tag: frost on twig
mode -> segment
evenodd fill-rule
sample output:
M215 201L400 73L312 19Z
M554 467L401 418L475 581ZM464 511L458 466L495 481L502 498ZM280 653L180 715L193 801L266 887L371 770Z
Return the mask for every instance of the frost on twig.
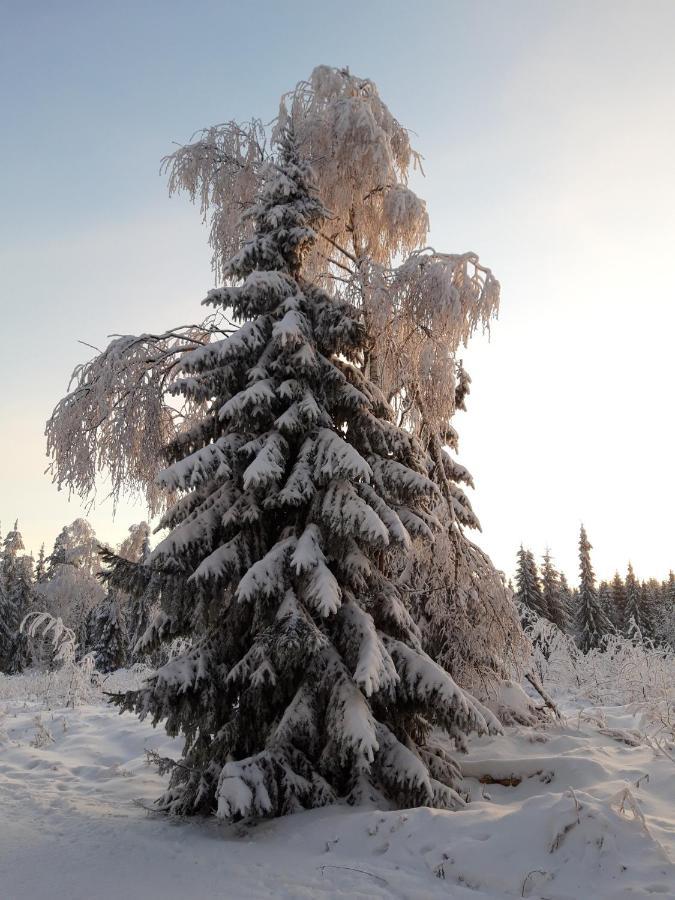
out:
M53 660L57 667L52 679L59 681L66 706L74 706L90 694L95 668L94 654L88 654L77 660L78 647L74 631L65 625L60 617L55 617L46 612L31 612L22 620L19 630L34 638L41 634L42 638L52 641ZM48 689L48 696L52 692Z
M223 336L227 330L212 316L200 325L178 328L159 334L128 335L116 337L105 350L88 362L77 366L72 375L69 392L56 406L46 426L47 450L52 459L50 469L54 482L85 499L94 497L98 475L107 472L111 483L111 495L116 500L123 492L140 491L145 493L150 510L155 513L163 505L155 480L162 451L180 430L187 427L200 402L180 396L171 396L168 389L177 365L184 353L207 343L213 334Z

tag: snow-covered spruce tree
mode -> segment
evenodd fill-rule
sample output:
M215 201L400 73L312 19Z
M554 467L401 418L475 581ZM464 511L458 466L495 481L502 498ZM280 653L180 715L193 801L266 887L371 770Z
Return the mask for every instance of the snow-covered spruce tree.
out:
M642 600L639 582L636 577L631 563L629 561L625 583L625 600L623 630L624 635L628 637L632 636L636 628L641 630L643 622Z
M655 627L658 616L658 610L661 599L661 586L656 578L652 577L642 584L642 605L644 620L644 632L649 639L653 640L655 636Z
M545 605L534 555L521 544L517 557L516 584L516 600L524 610L530 610L539 616L548 618L548 610Z
M613 618L614 614L613 605L613 594L611 586L606 580L602 580L598 585L597 592L598 600L605 614L614 627L614 623Z
M579 544L580 564L580 581L577 602L577 617L576 622L577 642L582 652L586 653L592 649L601 648L606 637L613 632L613 628L599 601L595 587L595 578L590 557L592 547L582 524L580 532Z
M149 566L144 566L148 576L140 584L136 581L132 582L136 589L132 590L127 610L127 624L129 639L130 660L135 663L154 661L157 655L153 658L144 650L144 639L152 621L159 610L162 582L161 573ZM148 563L151 552L149 536L146 536L141 552L141 563Z
M45 548L44 543L41 546L35 566L35 583L38 584L42 582L46 579L47 571L47 562L45 554Z
M559 571L560 595L567 622L567 633L574 631L574 624L576 620L576 599L564 573Z
M88 639L96 660L96 668L101 672L110 672L122 667L126 663L128 652L127 624L125 618L122 599L117 591L112 590L103 602L91 612L88 630Z
M158 611L161 586L160 573L147 567L141 579L134 577L131 582L132 590L125 590L120 594L118 580L118 601L123 605L128 639L128 662L148 663L149 656L137 646L145 634L154 615ZM147 562L151 554L150 539L150 531L147 521L130 526L128 536L118 549L117 558L126 560L131 563L130 571L137 575L138 567L134 564ZM103 561L114 560L115 555L103 549L102 554Z
M542 588L542 603L547 612L547 617L562 631L566 631L568 627L568 617L560 576L553 563L550 551L548 547L543 557L541 584Z
M611 583L612 601L612 613L610 618L617 633L622 633L624 625L626 598L626 589L623 581L618 571L615 574Z
M671 569L668 579L661 584L657 606L655 611L653 624L654 638L659 644L675 649L675 573Z
M363 351L363 329L347 307L302 278L301 263L324 213L311 188L309 171L286 134L256 202L247 212L255 232L226 266L226 275L241 284L211 292L206 302L230 308L243 325L232 337L185 355L175 390L209 398L208 414L167 450L172 463L160 477L165 487L182 495L161 521L172 532L155 548L150 562L186 581L174 597L162 591L162 612L153 626L157 641L181 634L191 637L192 648L157 671L144 689L116 697L119 706L166 722L168 733L185 735L185 749L159 807L175 813L217 812L222 818L281 814L330 802L337 797L383 793L398 805L454 806L457 766L432 736L434 726L444 727L460 747L467 732L498 728L496 721L421 650L417 628L386 571L389 550L436 526L427 509L437 490L425 475L425 460L412 436L392 423L391 411L377 389L348 360Z
M8 532L3 542L0 597L0 670L11 673L21 671L28 662L28 650L26 638L20 632L19 625L28 612L32 601L33 571L33 561L31 557L19 554L24 550L23 540L16 521L13 529Z

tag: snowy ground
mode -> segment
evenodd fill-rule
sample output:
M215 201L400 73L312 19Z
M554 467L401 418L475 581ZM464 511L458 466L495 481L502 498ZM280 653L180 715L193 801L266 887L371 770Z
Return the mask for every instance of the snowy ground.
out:
M468 898L532 897L553 900L594 900L637 895L675 897L675 764L647 747L632 747L601 734L597 726L570 716L566 725L539 730L510 728L502 738L475 741L464 767L473 801L464 812L444 813L427 809L393 812L331 808L246 827L228 827L212 822L172 822L147 812L137 801L147 804L160 792L161 780L145 763L144 748L175 751L163 733L100 704L46 712L33 701L0 700L0 897L4 900L116 900L123 897L156 900L228 898ZM608 728L632 728L635 723L626 709L602 709ZM35 723L38 714L53 740ZM479 782L486 777L505 784Z

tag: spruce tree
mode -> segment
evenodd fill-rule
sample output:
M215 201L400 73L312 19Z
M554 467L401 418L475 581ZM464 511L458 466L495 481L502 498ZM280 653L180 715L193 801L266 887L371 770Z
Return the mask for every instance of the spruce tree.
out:
M162 580L159 573L148 567L148 575L146 583L140 585L130 598L127 610L127 625L129 638L130 662L144 662L148 660L149 656L145 650L144 639L152 620L159 609ZM146 564L149 560L151 551L149 537L146 535L141 552L141 562Z
M576 623L577 639L580 649L585 653L592 649L601 647L607 635L612 632L613 628L599 601L595 587L595 578L590 557L592 546L588 540L586 532L582 524L580 532L579 546L580 562L580 580L577 603L577 616Z
M20 671L28 662L26 637L20 634L19 628L24 616L28 613L32 595L33 571L32 558L19 555L24 548L22 537L16 521L13 530L8 532L3 543L1 579L2 583L0 619L2 623L0 627L0 670L11 673Z
M617 570L611 584L612 606L611 620L617 632L622 632L624 627L626 600L626 588L622 579Z
M45 555L45 547L43 542L40 548L37 561L35 565L35 583L37 584L41 583L46 579L47 573L47 561Z
M653 578L641 583L639 592L640 598L640 629L643 638L652 639L654 634L654 626L655 612L658 602L658 582Z
M605 614L612 624L613 626L613 595L611 586L606 580L602 580L599 584L597 590L598 600Z
M388 554L437 526L428 510L437 490L425 474L426 459L413 436L397 427L385 398L351 361L364 355L364 331L346 303L331 297L302 277L302 261L325 214L311 186L311 174L289 135L283 136L276 164L269 166L257 203L245 213L255 232L225 267L229 281L242 283L210 292L207 302L230 311L244 325L231 337L186 354L176 389L208 407L201 420L167 449L170 466L160 476L162 485L181 496L160 523L171 531L152 553L151 564L174 578L175 589L162 588L162 611L152 624L156 641L182 634L192 646L160 669L142 689L117 697L119 706L166 722L167 732L185 736L184 754L159 805L173 813L216 813L223 818L282 814L348 797L376 796L380 791L397 804L447 807L456 803L457 765L433 739L433 729L442 726L460 747L467 732L497 728L496 721L421 650L418 631L388 572Z
M567 613L561 582L560 575L554 567L548 547L543 557L542 574L542 598L543 606L547 612L547 616L561 631L566 631L568 622Z
M564 573L560 571L559 575L560 585L560 595L566 617L568 633L573 631L576 620L576 598L570 586Z
M117 591L113 590L100 606L96 607L92 612L89 628L91 645L96 658L96 666L98 670L105 673L113 671L125 665L127 658L127 628L121 598Z
M543 596L535 559L531 551L525 550L522 543L517 556L516 587L516 599L524 609L532 612L541 617L548 617L548 610L545 604Z
M625 602L623 632L625 636L630 637L634 635L636 628L641 631L643 624L643 618L640 586L635 574L631 563L629 561L625 585Z

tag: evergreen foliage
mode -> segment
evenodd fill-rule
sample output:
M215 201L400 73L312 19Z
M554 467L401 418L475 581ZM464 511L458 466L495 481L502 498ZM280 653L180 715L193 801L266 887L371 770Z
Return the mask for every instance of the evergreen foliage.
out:
M160 573L155 570L149 568L147 580L130 596L127 614L127 622L129 641L130 658L131 662L144 662L150 658L145 650L144 639L156 614L159 612L162 580ZM141 563L148 563L151 551L149 537L146 536L141 553Z
M626 587L617 570L611 584L612 606L612 613L610 617L613 625L617 632L621 633L624 627L626 600Z
M548 609L545 604L534 555L521 544L517 558L516 585L516 600L526 609L530 610L539 616L548 618Z
M580 571L580 580L577 604L577 616L576 623L577 639L580 649L585 653L592 649L601 647L605 639L613 630L612 624L600 604L595 587L595 579L590 556L591 545L583 525L580 530L579 547Z
M439 491L427 476L426 457L413 436L397 427L385 399L351 361L363 352L365 334L349 307L302 278L302 260L325 213L311 187L310 173L289 136L284 136L277 162L269 166L257 203L246 212L254 233L226 266L227 277L241 284L212 291L205 302L231 310L242 325L232 337L186 354L174 390L207 404L207 413L167 449L170 465L160 476L163 487L180 495L160 523L171 531L150 556L150 564L183 584L175 593L162 589L162 610L150 629L155 643L180 634L190 639L190 648L162 667L144 689L117 697L120 706L165 722L169 734L184 734L186 747L159 807L175 813L216 812L224 818L281 814L330 802L337 797L384 794L400 805L452 806L460 801L455 789L458 767L433 741L433 728L440 725L461 746L467 733L498 727L495 720L422 651L419 632L388 573L390 554L409 547L411 538L439 528L430 508ZM124 576L129 567L114 562L110 580Z
M568 617L566 605L566 599L561 582L560 575L553 565L550 551L547 547L543 559L541 585L542 585L542 606L546 609L549 620L564 632L568 629Z
M9 531L3 542L2 561L0 572L0 670L11 673L21 671L29 661L27 643L24 636L20 634L19 627L24 617L29 611L32 600L33 570L33 562L31 557L20 555L24 548L23 540L16 521L13 529Z
M43 542L40 548L39 554L35 566L35 583L38 584L44 581L47 575L47 561L45 555L45 546Z
M92 611L89 628L89 641L96 658L96 668L101 672L106 673L122 667L127 661L127 630L123 607L123 601L116 591L111 591L104 601Z
M631 563L629 563L625 583L625 590L624 633L627 637L631 636L636 627L642 632L643 619L643 615L641 591L639 583L636 577Z

